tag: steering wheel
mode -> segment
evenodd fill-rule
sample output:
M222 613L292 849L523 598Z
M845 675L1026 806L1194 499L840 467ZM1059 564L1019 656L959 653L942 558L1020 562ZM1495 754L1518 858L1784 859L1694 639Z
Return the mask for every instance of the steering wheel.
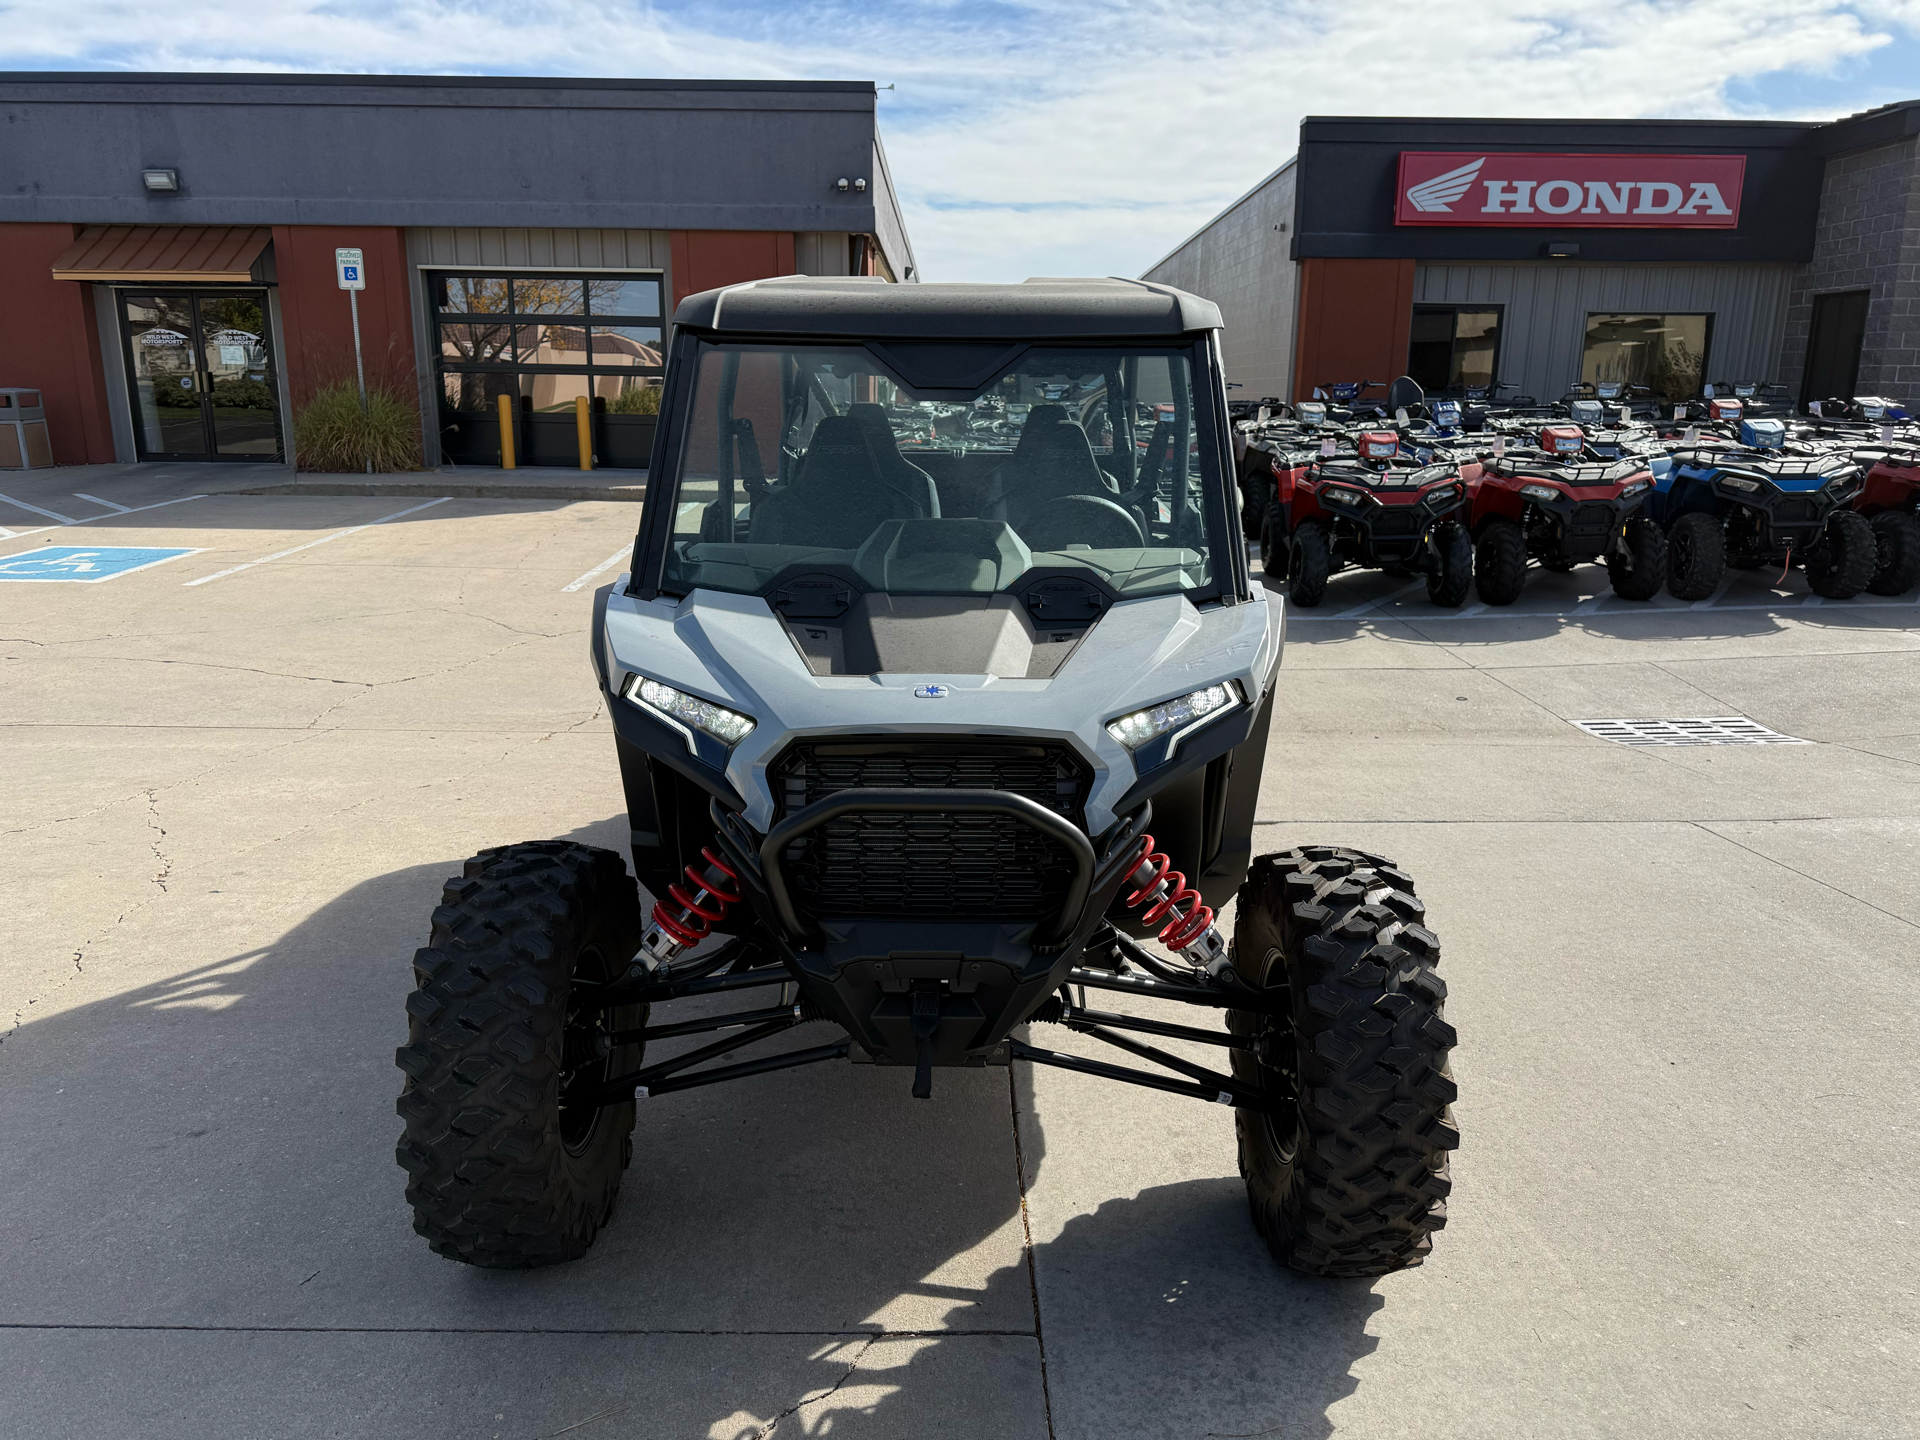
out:
M1090 495L1067 495L1042 503L1024 515L1017 528L1023 540L1034 550L1059 552L1071 544L1084 544L1094 549L1142 548L1146 542L1141 526L1127 510L1112 500Z

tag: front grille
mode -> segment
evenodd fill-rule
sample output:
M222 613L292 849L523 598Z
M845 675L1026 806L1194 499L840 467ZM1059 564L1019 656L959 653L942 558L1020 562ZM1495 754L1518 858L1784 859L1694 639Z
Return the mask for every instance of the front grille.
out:
M1386 537L1405 537L1415 535L1420 530L1422 523L1422 514L1414 506L1380 506L1375 508L1369 518L1371 529L1375 535Z
M1605 531L1610 529L1615 516L1614 508L1609 504L1602 502L1587 502L1577 506L1570 517L1569 530L1583 532Z
M814 915L853 918L1032 920L1052 914L1074 873L1072 859L1056 841L1011 815L930 812L852 812L818 828L788 847L782 858L799 908ZM854 741L801 741L789 747L769 769L781 817L845 790L868 788L925 788L1003 791L1028 797L1079 826L1089 779L1087 768L1065 744L880 739Z
M1773 519L1779 523L1804 523L1816 519L1818 512L1818 505L1814 500L1789 498L1776 501L1772 508Z

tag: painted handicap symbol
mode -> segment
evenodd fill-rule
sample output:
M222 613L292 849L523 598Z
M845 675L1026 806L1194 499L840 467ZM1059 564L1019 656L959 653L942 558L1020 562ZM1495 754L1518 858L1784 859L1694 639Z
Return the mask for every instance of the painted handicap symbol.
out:
M182 548L45 546L40 549L0 558L0 581L97 583L197 552L201 548Z

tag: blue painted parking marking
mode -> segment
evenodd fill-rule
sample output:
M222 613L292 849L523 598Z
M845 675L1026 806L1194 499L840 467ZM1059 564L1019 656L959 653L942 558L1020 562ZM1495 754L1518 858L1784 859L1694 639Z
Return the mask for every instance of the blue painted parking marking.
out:
M166 548L45 546L40 549L0 558L0 581L97 583L198 552L199 548Z

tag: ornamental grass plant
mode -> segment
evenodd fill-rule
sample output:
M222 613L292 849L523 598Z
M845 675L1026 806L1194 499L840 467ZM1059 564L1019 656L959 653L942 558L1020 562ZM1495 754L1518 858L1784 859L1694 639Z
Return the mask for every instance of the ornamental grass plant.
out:
M319 388L295 414L295 455L301 471L363 472L370 462L374 472L416 471L422 468L420 420L411 397L390 386L369 384L364 412L355 382L342 380Z

